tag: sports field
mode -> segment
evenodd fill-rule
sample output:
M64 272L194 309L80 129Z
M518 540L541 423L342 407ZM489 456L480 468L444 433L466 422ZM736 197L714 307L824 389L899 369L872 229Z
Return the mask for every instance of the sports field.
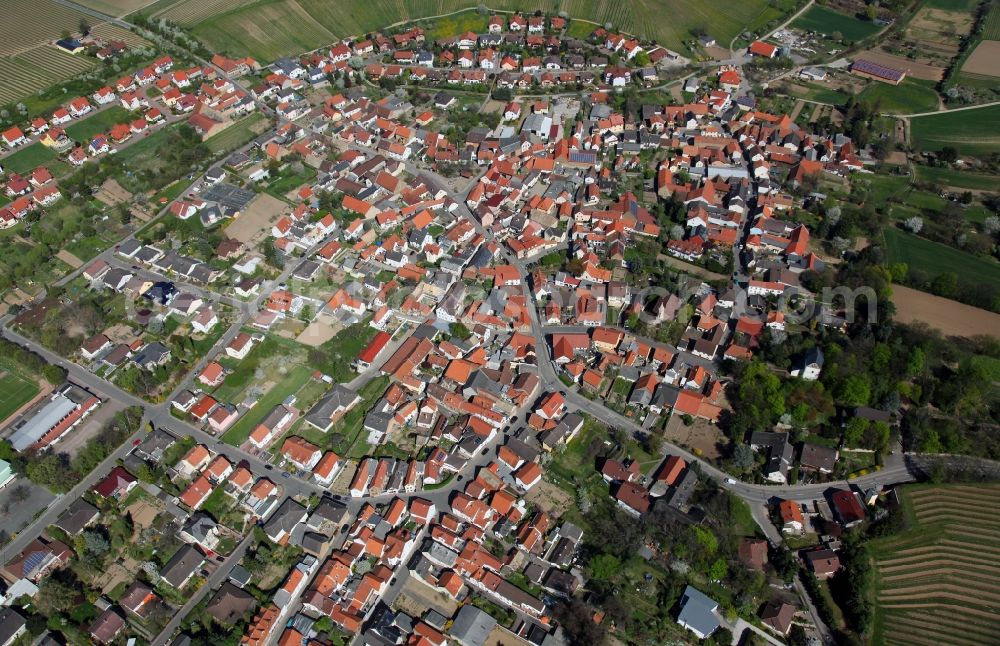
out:
M830 36L838 31L845 41L855 42L877 33L881 27L873 23L860 20L853 16L825 7L815 5L791 23L791 27L824 34Z
M212 49L232 55L251 55L264 62L326 45L339 38L364 34L396 24L475 9L478 5L471 0L346 0L336 3L325 0L179 0L170 3L158 2L145 10L154 18L165 18L189 28ZM725 46L742 31L759 29L770 21L778 19L794 6L793 0L748 0L738 3L706 3L694 0L493 0L485 5L494 10L530 13L540 10L553 14L560 11L601 24L609 23L616 29L657 41L668 48L683 50L683 41L692 40L694 31L705 30ZM462 21L458 16L446 16L444 28L428 20L429 34L451 32L446 23L456 24Z
M995 512L1000 502L1000 484L972 485L912 486L902 489L902 503L912 525L904 533L871 543L876 569L876 607L873 643L905 646L936 646L943 644L966 646L994 643L1000 630L1000 615L995 611L1000 602L1000 521Z
M906 263L912 268L921 269L932 277L947 272L952 272L968 283L982 283L1000 286L1000 263L989 259L968 254L943 244L928 240L892 227L887 227L884 232L889 263Z
M961 154L984 155L1000 151L1000 104L971 110L944 112L933 115L911 118L911 131L913 142L921 151L936 151L946 146L954 146Z
M38 394L39 388L37 384L11 372L0 370L0 424L22 406Z

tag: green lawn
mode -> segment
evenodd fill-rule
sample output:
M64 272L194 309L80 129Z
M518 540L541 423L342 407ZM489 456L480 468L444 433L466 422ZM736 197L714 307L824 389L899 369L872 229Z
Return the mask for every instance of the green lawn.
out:
M938 96L934 89L927 82L911 79L907 79L898 85L893 85L876 81L870 83L860 95L860 98L878 105L880 113L907 114L934 111L938 106Z
M365 442L366 436L363 430L364 419L368 412L384 393L389 383L388 377L381 376L367 383L358 393L363 400L346 413L325 433L300 421L289 431L288 435L297 435L325 450L332 450L343 456L356 459L368 455L370 446Z
M40 389L36 383L6 370L0 370L0 421L5 420L19 408L38 394Z
M933 182L942 186L967 189L1000 192L1000 175L991 175L940 167L916 166L917 179L924 182Z
M180 196L191 184L187 181L182 179L170 184L158 193L150 200L154 207L159 208Z
M946 146L954 146L961 154L984 155L1000 151L1000 104L971 110L945 112L933 115L911 118L911 131L914 144L919 150L936 151Z
M126 162L133 163L143 156L155 156L157 148L165 142L170 131L170 126L159 129L144 138L135 141L117 153L117 158Z
M95 135L108 132L115 125L122 123L129 123L131 114L121 106L116 105L74 123L66 128L66 132L69 137L78 142L86 142Z
M285 194L313 181L317 175L317 170L309 166L304 166L302 174L295 174L286 169L277 178L270 182L266 190L267 193L282 200Z
M785 90L792 96L822 103L834 105L842 105L846 103L848 96L845 92L833 89L818 83L809 83L801 80L797 80L794 85L790 84L784 86ZM813 107L807 105L801 113L807 116L811 115ZM804 86L807 91L798 90L799 86Z
M910 268L920 269L933 276L946 272L954 272L962 281L974 283L987 283L1000 286L1000 263L968 254L948 246L921 238L893 227L885 228L884 234L887 250L889 263L907 263Z
M870 22L860 20L851 15L845 14L823 6L814 5L809 10L792 22L791 26L796 28L825 34L829 36L838 31L846 41L855 42L866 38L878 32L880 27Z
M0 163L7 172L16 172L22 174L29 173L39 166L47 166L54 175L61 174L57 171L65 171L69 166L59 161L57 155L49 148L39 143L34 143L17 151L5 158Z
M275 407L290 395L295 395L311 377L312 371L309 366L300 364L290 370L284 378L259 399L255 406L239 418L235 424L223 435L222 440L227 443L238 447L245 442L253 430L271 411Z
M254 113L206 140L206 144L213 153L228 152L238 149L255 138L259 134L259 130L267 119L263 114Z
M233 500L225 491L225 487L221 486L217 486L201 505L200 510L205 512L212 516L217 522L221 522L226 513L233 504Z
M485 33L487 25L487 17L479 15L474 9L463 13L434 20L434 27L428 31L427 37L434 40L458 36L470 31L474 33Z
M304 364L303 347L292 341L268 334L264 340L257 344L243 360L234 360L224 355L220 355L220 362L232 371L218 388L213 392L213 396L222 401L237 403L237 400L253 379L259 367L263 370L265 381L277 380L279 376L277 361L270 360L280 355L292 357L297 363Z
M569 38L587 39L599 26L589 22L583 22L579 20L571 21L565 32L565 36Z

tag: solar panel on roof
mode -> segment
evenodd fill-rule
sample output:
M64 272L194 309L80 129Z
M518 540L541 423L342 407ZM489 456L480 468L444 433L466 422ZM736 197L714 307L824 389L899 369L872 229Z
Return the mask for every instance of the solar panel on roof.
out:
M46 552L34 552L23 562L23 575L26 576L32 572L36 568L42 564L46 556Z
M853 69L884 78L892 80L899 80L904 75L903 71L896 69L887 67L865 59L858 59L853 64Z

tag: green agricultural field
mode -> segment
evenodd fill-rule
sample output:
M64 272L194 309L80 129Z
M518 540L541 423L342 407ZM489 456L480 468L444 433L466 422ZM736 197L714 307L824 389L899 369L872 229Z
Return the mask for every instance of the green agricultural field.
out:
M982 37L985 40L1000 40L1000 4L994 3L989 13L984 20L983 24Z
M976 109L946 112L927 116L915 117L910 120L913 143L919 150L934 151L940 150L945 146L954 146L961 154L984 155L1000 151L1000 104Z
M993 484L975 485L914 485L903 488L901 500L908 527L902 532L869 544L875 568L874 626L871 644L949 644L964 646L992 643L1000 630L1000 616L994 611L1000 600L996 583L1000 570L996 566L1000 556L1000 522L994 512L1000 502L1000 486Z
M916 166L916 174L918 179L925 182L933 182L943 186L966 189L1000 192L1000 175L990 175L938 167Z
M895 228L890 227L885 229L884 235L889 263L906 263L909 267L920 269L933 276L948 272L956 273L960 280L971 283L981 283L1000 285L1000 263L968 254L948 246L919 237Z
M836 11L826 7L815 5L791 23L791 27L825 34L829 36L838 31L846 41L855 42L862 40L878 32L881 28L873 23L860 20L853 16Z
M39 388L37 384L16 374L0 369L0 421L5 420L22 406L38 394Z
M264 62L324 46L339 38L366 33L411 21L422 21L431 36L460 29L462 23L483 20L474 10L479 5L471 0L346 0L336 3L325 0L260 0L244 3L232 0L182 0L152 13L153 17L163 17L186 26L211 49L233 55L251 55ZM667 47L682 51L697 30L705 30L725 46L744 30L758 30L780 18L794 7L794 0L748 0L740 3L708 4L697 0L500 0L489 3L491 9L529 13L540 10L553 14L561 10L571 17L585 18L600 25L611 23L613 28L655 40ZM470 9L469 15L432 18Z
M957 11L972 11L980 4L981 0L926 0L925 6L938 9Z
M847 101L849 94L818 83L811 83L798 80L793 83L787 83L782 86L782 91L793 97L800 98L812 101L834 105L844 105ZM811 114L812 107L806 106L803 111L806 115Z
M84 142L98 134L106 133L116 124L129 122L129 112L122 107L116 105L76 122L66 128L66 132L69 137L79 142Z
M937 109L938 105L938 96L931 83L912 79L907 79L898 85L893 85L876 81L871 82L860 95L861 99L878 104L880 112L894 114L903 114L927 112Z

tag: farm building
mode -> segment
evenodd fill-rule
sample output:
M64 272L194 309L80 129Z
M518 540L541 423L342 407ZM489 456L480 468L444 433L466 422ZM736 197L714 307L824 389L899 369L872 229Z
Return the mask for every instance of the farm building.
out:
M859 76L876 80L894 85L897 85L905 79L906 75L906 71L888 67L863 59L857 59L851 66L851 72Z

